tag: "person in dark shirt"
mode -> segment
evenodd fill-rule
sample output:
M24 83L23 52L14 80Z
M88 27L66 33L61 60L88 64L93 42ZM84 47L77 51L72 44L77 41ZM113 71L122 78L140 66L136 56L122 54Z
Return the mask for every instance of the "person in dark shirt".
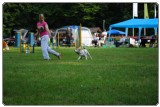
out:
M68 27L66 33L66 43L69 48L71 46L71 42L72 34L70 27Z

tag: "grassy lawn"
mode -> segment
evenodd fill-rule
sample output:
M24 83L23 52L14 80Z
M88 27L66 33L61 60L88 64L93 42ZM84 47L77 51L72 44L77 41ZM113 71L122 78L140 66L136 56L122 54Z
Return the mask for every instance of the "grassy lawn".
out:
M77 61L78 56L74 52L74 48L66 48L54 49L63 54L62 55L62 59L58 60L55 56L51 55L50 56L52 60L50 61L44 61L42 57L42 53L39 47L37 47L34 54L19 53L19 49L15 48L11 48L10 51L3 51L3 92L3 103L6 105L156 105L158 102L158 48L96 48L90 48L88 49L92 56L93 60L84 60Z

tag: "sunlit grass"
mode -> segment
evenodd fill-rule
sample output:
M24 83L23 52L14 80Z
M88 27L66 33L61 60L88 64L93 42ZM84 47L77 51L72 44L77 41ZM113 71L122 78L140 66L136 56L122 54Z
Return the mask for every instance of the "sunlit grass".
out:
M74 52L74 48L60 48L55 50L62 53L62 59L58 60L56 56L50 55L52 61L45 61L43 60L41 51L39 47L37 47L34 54L19 53L19 49L13 48L9 51L4 51L3 54L3 103L6 105L156 105L158 102L158 49L156 48L94 48L88 48L94 60L84 60L77 61L78 56Z

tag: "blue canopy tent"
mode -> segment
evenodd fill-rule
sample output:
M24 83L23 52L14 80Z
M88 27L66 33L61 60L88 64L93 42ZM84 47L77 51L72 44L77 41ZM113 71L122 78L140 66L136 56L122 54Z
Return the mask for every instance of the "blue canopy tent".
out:
M157 35L158 22L158 18L154 18L150 19L130 19L125 21L110 25L109 30L112 30L112 28L125 28L126 37L128 34L128 28L138 28L139 29L138 36L138 40L140 40L141 32L142 28L154 28L155 32L155 35ZM110 33L109 36L110 38Z
M114 29L107 31L108 34L119 35L125 35L127 33Z

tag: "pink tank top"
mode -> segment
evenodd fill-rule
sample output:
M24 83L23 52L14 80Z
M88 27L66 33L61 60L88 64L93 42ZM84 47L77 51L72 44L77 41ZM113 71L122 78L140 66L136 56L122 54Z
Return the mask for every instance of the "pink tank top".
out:
M41 37L45 35L48 35L48 31L45 29L45 25L47 25L47 22L43 21L42 22L38 22L37 25L37 27L43 27L44 29L44 30L40 32L40 35Z

